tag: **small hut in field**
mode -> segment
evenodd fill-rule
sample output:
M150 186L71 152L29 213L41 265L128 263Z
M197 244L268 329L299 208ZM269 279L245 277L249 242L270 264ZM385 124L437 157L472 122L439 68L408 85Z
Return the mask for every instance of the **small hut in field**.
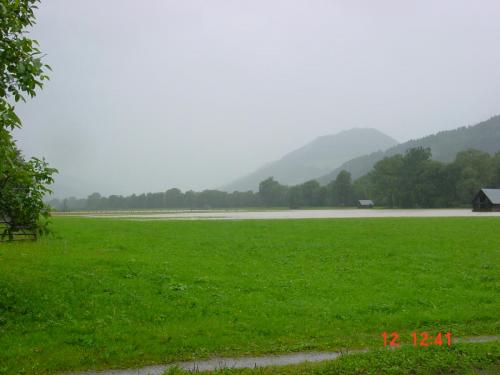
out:
M475 196L472 202L473 207L473 211L482 212L500 212L500 189L481 189Z
M371 200L358 200L358 208L373 208L374 206L374 202Z

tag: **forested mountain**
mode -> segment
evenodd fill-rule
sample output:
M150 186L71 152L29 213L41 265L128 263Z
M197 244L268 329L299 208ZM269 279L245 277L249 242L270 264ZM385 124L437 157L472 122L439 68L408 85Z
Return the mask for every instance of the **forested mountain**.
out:
M339 166L343 163L353 158L368 153L366 152L382 151L398 143L395 140L377 130L368 128L356 128L333 135L328 135L320 137L300 148L287 154L277 161L267 164L254 172L220 188L225 191L246 191L251 190L256 191L261 181L271 176L285 184L296 184L326 173Z
M416 140L412 140L399 144L384 151L380 151L355 158L346 162L329 173L317 178L321 184L326 184L336 178L340 171L345 170L349 172L352 176L355 179L364 175L370 171L376 163L386 157L404 153L411 148L422 147L431 149L433 159L447 163L453 161L458 152L469 149L475 149L493 154L498 151L500 143L500 114L476 125L467 127L463 127L453 130L440 132L434 135L427 136Z
M61 211L90 210L169 209L213 209L267 207L288 207L292 208L311 207L349 207L355 205L358 199L372 199L378 207L424 208L449 207L467 207L476 193L482 188L500 188L500 144L499 151L494 155L481 151L470 149L458 153L451 164L432 160L430 149L413 148L402 154L397 154L378 161L369 173L353 181L349 172L341 171L335 180L326 185L321 186L317 180L310 180L302 184L291 186L284 185L270 177L260 182L258 192L226 192L215 190L206 190L199 192L189 191L183 192L175 187L163 192L126 196L114 195L104 197L95 192L85 199L70 198L62 200L54 199L48 203L54 208Z

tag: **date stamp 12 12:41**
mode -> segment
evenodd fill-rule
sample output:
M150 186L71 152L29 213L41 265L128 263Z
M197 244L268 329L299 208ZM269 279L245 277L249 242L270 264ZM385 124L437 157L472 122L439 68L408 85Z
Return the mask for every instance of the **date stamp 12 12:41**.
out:
M452 336L451 332L444 333L438 332L434 337L427 332L411 332L411 341L414 346L428 347L429 346L440 346L444 345L451 346L452 344ZM401 338L398 332L386 333L388 332L384 332L380 335L383 337L384 347L388 346L393 347L398 347L400 343L399 341Z

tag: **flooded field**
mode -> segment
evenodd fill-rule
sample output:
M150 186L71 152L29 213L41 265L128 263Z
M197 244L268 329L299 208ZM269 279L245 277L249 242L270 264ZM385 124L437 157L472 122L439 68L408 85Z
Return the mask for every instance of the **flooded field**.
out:
M330 210L284 210L240 211L233 210L229 211L214 210L198 211L119 211L56 213L55 215L117 218L138 219L143 220L152 219L175 220L247 220L270 219L305 219L346 218L371 218L394 217L480 217L491 216L500 217L500 212L474 212L469 209L332 209Z

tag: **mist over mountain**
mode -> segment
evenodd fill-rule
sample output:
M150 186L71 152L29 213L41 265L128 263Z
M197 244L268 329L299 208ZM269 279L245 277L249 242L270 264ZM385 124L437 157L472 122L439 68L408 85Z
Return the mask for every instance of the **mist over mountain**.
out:
M351 159L370 152L382 151L397 144L396 140L375 129L367 128L354 128L337 134L321 136L302 147L287 154L280 159L263 166L254 172L220 188L225 191L239 191L258 190L259 183L268 177L272 176L283 184L296 184L329 172Z
M376 162L384 158L397 154L402 154L407 150L416 147L427 147L431 149L433 159L444 162L452 162L458 152L469 149L475 149L487 152L492 154L500 151L500 114L485 121L472 126L462 127L452 130L444 131L418 139L405 142L392 147L384 151L379 151L354 158L344 163L329 173L322 175L317 179L322 184L326 184L335 178L341 170L346 170L351 173L353 178L357 178L367 173L372 169Z

